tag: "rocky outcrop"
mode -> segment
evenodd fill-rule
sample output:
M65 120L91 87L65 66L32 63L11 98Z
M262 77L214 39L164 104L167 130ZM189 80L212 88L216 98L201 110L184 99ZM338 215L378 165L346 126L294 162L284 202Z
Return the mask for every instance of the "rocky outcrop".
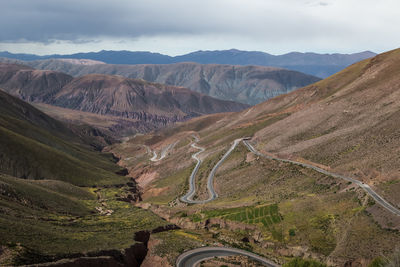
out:
M131 178L130 182L129 182L125 185L122 186L122 193L116 197L116 200L121 201L132 203L136 203L142 200L141 193L139 187L137 183L134 179ZM122 170L127 170L125 169L124 169Z
M152 267L159 266L168 267L172 267L172 265L167 261L169 260L165 257L160 257L157 253L157 246L160 242L160 240L150 237L149 243L148 244L148 248L149 250L147 255L145 259L141 265L141 267Z

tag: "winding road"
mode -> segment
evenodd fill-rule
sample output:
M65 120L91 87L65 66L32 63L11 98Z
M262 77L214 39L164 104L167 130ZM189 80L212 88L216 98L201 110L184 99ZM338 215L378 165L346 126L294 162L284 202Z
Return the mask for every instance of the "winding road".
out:
M209 198L205 200L192 200L196 192L195 183L195 177L202 162L197 156L205 150L205 149L196 145L199 140L195 135L195 142L190 146L201 150L192 155L192 158L196 159L197 163L189 178L189 192L184 196L179 199L183 202L194 204L203 204L211 201L217 198L218 196L214 189L213 185L216 172L220 166L227 158L240 142L243 141L248 150L256 155L273 160L293 164L307 168L309 168L326 175L353 183L360 187L385 209L394 214L400 216L400 210L388 202L377 193L368 185L356 179L331 172L310 164L289 160L266 155L256 150L248 141L251 138L242 138L236 139L228 150L212 169L208 177L207 183L207 187L209 194Z
M192 200L196 192L195 183L195 177L202 162L197 156L205 150L205 149L196 145L199 140L195 135L196 143L192 143L191 147L202 150L196 153L191 156L197 161L197 163L191 174L189 178L189 190L187 194L179 199L183 202L193 204L203 204L211 201L217 198L218 196L214 189L213 183L216 172L220 166L242 140L243 139L236 139L230 148L216 164L213 168L209 174L207 181L207 187L209 194L209 198L205 200Z
M264 157L270 159L293 164L312 169L323 174L348 181L353 183L359 186L365 191L379 204L384 208L394 214L400 216L400 210L395 207L388 202L384 199L378 194L368 185L360 181L353 178L330 172L323 169L310 164L295 161L274 157L267 155L263 154L258 151L249 143L248 144L248 139L243 139L243 142L251 152L259 156Z
M312 169L323 174L344 180L356 184L369 194L374 200L384 208L394 214L400 216L400 210L393 206L379 195L368 185L353 178L333 173L309 164L275 157L263 154L255 149L248 141L251 138L244 138L236 139L230 148L212 169L208 177L207 187L209 192L209 198L206 200L192 200L196 192L195 185L195 177L202 162L197 156L206 149L195 145L200 140L194 135L195 143L192 143L192 147L201 150L192 155L193 159L197 160L197 163L189 179L189 192L184 196L179 199L183 202L197 204L203 204L211 201L217 198L218 196L214 189L213 184L215 173L219 167L226 159L241 141L242 141L249 151L259 156L273 160L289 163ZM233 248L219 247L203 247L188 251L180 255L177 260L176 266L181 267L192 267L205 260L216 257L238 255L246 256L261 263L266 266L273 267L281 266L267 259L250 252Z
M217 247L201 247L203 248L198 248L188 251L184 253L179 256L176 262L176 267L192 267L198 264L202 261L216 257L227 256L231 256L240 255L249 257L251 259L263 264L264 265L270 267L276 267L281 266L267 259L250 252L243 250L233 248Z
M197 161L196 165L191 174L189 178L189 190L187 194L179 199L183 202L196 204L201 202L195 201L194 202L193 197L196 191L195 188L195 177L202 162L200 158L198 158L199 154L205 151L205 148L200 147L195 144L200 140L195 136L192 136L196 139L195 140L196 143L192 143L190 147L201 150L192 155L192 158L196 160Z
M172 143L163 148L160 153L160 158L157 159L157 154L154 149L153 151L150 150L152 152L153 156L154 157L150 158L151 161L156 162L161 160L165 158L167 155L168 150L172 149L176 144L178 142ZM150 148L147 147L149 152Z

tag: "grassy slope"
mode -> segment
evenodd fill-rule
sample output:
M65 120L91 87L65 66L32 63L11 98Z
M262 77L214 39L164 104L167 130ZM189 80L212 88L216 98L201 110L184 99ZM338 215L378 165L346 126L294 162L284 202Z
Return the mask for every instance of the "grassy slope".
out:
M114 174L121 168L115 164L111 154L102 154L93 150L61 123L51 118L29 105L0 91L0 261L0 265L32 264L67 257L77 253L93 252L101 250L124 249L132 246L134 232L146 229L153 229L167 223L150 212L134 207L129 203L117 200L117 196L125 195L129 189L126 184L130 179ZM109 215L99 212L99 208L113 212Z
M134 207L128 203L115 200L115 194L119 194L119 189L102 189L98 192L105 201L107 208L114 211L110 216L101 215L94 209L100 205L92 189L81 188L59 181L34 181L24 180L0 174L0 232L1 238L0 245L12 250L19 250L19 243L23 248L18 252L19 256L9 260L8 263L19 264L47 261L64 257L74 253L94 252L99 250L120 249L126 248L133 244L133 235L137 230L152 229L166 223L150 212ZM7 264L5 260L0 257L0 264Z
M125 179L113 173L121 169L112 162L112 155L103 155L90 149L65 126L29 105L0 91L0 153L0 168L2 172L19 177L24 177L34 179L49 179L66 181L78 185L86 185L124 183Z

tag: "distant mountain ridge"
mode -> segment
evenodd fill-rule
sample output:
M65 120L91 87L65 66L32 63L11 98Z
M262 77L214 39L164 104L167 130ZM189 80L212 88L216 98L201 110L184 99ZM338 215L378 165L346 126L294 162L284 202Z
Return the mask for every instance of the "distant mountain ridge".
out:
M80 53L65 55L49 55L41 56L30 54L15 54L7 52L0 52L0 57L10 58L28 61L49 59L54 58L87 59L101 61L110 64L168 64L184 62L192 62L204 64L254 65L280 67L302 72L322 78L327 77L335 73L356 62L375 56L375 53L367 51L351 54L328 54L306 53L294 52L281 55L272 55L264 52L252 51L243 51L235 49L230 50L210 51L198 51L174 57L158 53L154 53L143 51L107 51L103 50L98 52Z
M5 91L26 101L54 105L60 107L107 116L131 119L136 122L133 126L142 131L151 130L161 126L198 116L213 113L238 111L248 107L248 105L216 99L206 95L195 92L183 87L178 87L146 82L142 80L123 78L125 77L97 74L91 74L76 78L60 72L37 70L22 65L8 64L0 64L0 87Z
M259 66L241 66L189 63L161 64L131 65L121 65L101 64L91 65L73 64L62 59L54 59L35 61L19 61L12 59L0 59L0 61L23 63L37 69L59 71L77 77L92 74L99 74L120 75L129 78L142 79L151 82L160 83L175 86L181 86L219 99L239 102L252 105L257 104L275 96L286 93L313 83L319 81L319 78L294 71L278 68Z

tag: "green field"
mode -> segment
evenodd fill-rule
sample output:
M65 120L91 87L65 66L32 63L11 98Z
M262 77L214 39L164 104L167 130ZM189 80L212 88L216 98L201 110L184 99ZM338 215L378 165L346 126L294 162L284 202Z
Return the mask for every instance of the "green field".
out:
M220 218L227 221L241 222L242 223L256 225L264 232L266 238L270 238L278 241L282 241L284 236L280 226L283 220L283 218L279 212L278 204L273 204L271 205L263 205L243 207L223 209L206 210L199 213L196 213L190 216L193 221L196 222L203 221L212 218Z
M226 220L235 221L241 222L249 224L260 224L268 228L270 226L277 223L281 222L282 219L279 213L277 204L268 205L245 207L225 209L220 209L204 211L200 214L196 214L192 217L194 221L198 221L211 218L221 218Z

